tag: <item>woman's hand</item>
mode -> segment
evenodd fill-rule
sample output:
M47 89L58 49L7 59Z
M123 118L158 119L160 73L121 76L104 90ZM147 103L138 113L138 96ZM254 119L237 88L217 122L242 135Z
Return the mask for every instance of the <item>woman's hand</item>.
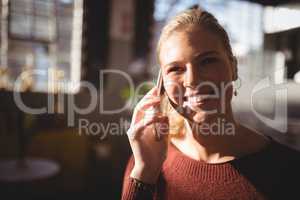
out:
M168 123L168 118L162 115L159 110L160 102L160 97L157 96L157 89L158 88L154 87L141 99L137 105L134 110L131 124L129 129L127 133L129 140L133 153L135 164L130 176L138 179L144 182L154 184L158 177L163 163L166 158L167 154L168 142L168 134L169 130ZM159 133L160 139L158 140L155 133Z

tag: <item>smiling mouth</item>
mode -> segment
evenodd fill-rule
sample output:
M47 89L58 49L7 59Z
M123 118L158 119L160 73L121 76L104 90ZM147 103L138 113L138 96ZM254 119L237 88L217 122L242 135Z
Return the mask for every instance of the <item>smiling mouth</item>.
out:
M212 95L215 95L215 92L212 90L209 91L204 93L192 95L190 96L184 96L184 103L191 104L199 104L204 103L209 100L213 98L211 97L213 96L215 100L216 98L217 97Z
M194 103L192 104L197 103L203 103L208 100L210 99L208 98L212 95L208 95L204 94L206 95L197 95L190 97L188 97L186 101L189 103Z

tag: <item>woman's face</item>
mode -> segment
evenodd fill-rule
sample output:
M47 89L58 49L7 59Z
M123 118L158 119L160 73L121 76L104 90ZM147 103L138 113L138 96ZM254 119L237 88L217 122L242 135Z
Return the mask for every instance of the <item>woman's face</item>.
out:
M194 27L183 31L175 31L162 43L159 57L163 75L164 85L166 92L173 104L184 108L182 114L189 119L199 123L211 120L227 112L231 108L230 104L232 96L232 88L231 84L233 75L233 70L232 63L229 59L222 42L217 35L198 27Z

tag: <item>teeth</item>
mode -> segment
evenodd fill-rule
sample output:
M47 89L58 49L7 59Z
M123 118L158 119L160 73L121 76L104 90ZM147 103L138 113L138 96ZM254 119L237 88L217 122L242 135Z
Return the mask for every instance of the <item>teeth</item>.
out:
M189 97L188 96L187 101L193 103L197 103L209 98L211 95L194 95L196 96Z

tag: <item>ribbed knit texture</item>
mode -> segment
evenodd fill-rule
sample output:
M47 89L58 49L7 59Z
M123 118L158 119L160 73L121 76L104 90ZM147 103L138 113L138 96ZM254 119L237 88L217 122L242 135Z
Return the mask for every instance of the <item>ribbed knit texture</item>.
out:
M126 191L124 191L123 196L123 198L128 199L135 199L135 195L137 194L137 189L134 184L133 180L128 177L126 178L129 180L126 180ZM125 180L124 181L125 183Z
M300 183L300 153L277 143L273 141L268 146L261 151L229 162L217 164L210 164L192 159L182 153L172 145L170 145L167 159L164 163L160 177L156 185L157 189L155 195L148 199L185 200L191 199L196 200L247 200L280 199L285 200L300 199L300 192L298 192ZM128 163L124 177L122 200L144 199L134 188L129 176L131 170L134 164L132 156Z

